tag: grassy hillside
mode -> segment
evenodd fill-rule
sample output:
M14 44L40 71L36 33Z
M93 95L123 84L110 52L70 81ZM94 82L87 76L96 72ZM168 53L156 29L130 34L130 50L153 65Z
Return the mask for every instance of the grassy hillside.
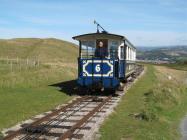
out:
M179 70L183 70L187 71L187 60L184 64L184 62L182 63L168 64L164 65L170 67L171 68Z
M175 140L180 138L179 130L179 121L183 118L187 111L187 94L187 72L181 71L176 70L165 67L148 65L147 70L143 77L130 89L122 99L115 111L105 122L102 126L100 130L101 134L101 140L122 140L120 139L129 140Z
M16 39L4 40L0 40L0 58L14 58L27 59L25 58L32 59L37 59L41 61L45 61L49 62L54 61L62 61L67 62L72 61L76 61L77 53L78 55L77 47L76 45L69 42L51 38L46 39L30 38L18 38Z
M0 40L0 131L4 128L9 127L21 121L29 118L32 116L51 109L58 105L68 101L73 97L68 95L66 91L62 90L60 86L49 86L59 83L64 83L71 80L76 79L77 71L77 60L78 48L73 44L65 41L54 39L39 39L30 38L26 39L22 39Z

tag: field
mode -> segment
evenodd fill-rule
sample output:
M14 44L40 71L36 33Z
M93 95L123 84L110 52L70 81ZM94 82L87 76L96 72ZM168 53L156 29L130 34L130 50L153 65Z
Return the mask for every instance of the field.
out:
M170 67L171 68L179 70L183 70L187 71L187 64L185 63L183 64L167 64L166 66Z
M105 122L100 129L101 136L100 140L122 140L120 139L127 140L174 140L179 139L180 135L179 131L179 122L183 118L187 111L187 94L187 72L170 69L166 67L160 66L146 65L147 69L144 75L126 94L123 98L114 112Z
M16 123L29 118L34 115L47 111L53 108L58 105L66 102L73 98L69 93L63 90L61 86L66 86L67 81L75 79L77 74L77 67L76 62L78 51L77 47L70 43L53 39L14 39L12 40L6 40L0 41L0 130L11 126L16 124Z

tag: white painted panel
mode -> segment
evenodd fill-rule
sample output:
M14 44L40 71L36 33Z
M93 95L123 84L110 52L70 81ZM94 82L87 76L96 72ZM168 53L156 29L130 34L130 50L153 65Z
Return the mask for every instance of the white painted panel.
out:
M130 60L130 48L128 46L128 60Z
M126 48L126 60L128 60L128 45Z
M131 47L131 60L133 60L133 49Z
M135 53L135 61L136 59L136 51Z

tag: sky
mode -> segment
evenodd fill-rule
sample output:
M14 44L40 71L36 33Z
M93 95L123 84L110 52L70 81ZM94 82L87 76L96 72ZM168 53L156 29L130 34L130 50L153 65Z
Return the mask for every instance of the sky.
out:
M96 25L92 24L94 20L98 21L109 33L123 35L131 41L136 46L158 46L181 45L187 45L187 0L0 0L0 38L4 39L15 38L37 37L38 38L58 38L77 43L71 38L74 36L86 33L96 32Z

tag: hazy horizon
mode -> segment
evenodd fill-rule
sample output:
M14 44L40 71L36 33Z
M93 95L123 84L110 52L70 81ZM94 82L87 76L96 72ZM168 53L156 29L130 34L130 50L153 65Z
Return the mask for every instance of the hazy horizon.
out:
M16 38L0 38L0 40L4 40L19 39L29 39L27 38L34 39L55 39L65 41L69 41L67 42L73 43L77 45L78 45L80 44L76 41L74 42L70 40L66 40L62 38L47 37L46 38L34 37L20 37L22 38L18 37ZM184 47L182 46L187 47L187 44L183 44L179 45L175 44L177 45L164 45L150 46L152 45L144 46L137 46L137 45L134 47L142 48L140 47L145 48L149 48L150 47L155 48L170 47L176 47L180 46Z

